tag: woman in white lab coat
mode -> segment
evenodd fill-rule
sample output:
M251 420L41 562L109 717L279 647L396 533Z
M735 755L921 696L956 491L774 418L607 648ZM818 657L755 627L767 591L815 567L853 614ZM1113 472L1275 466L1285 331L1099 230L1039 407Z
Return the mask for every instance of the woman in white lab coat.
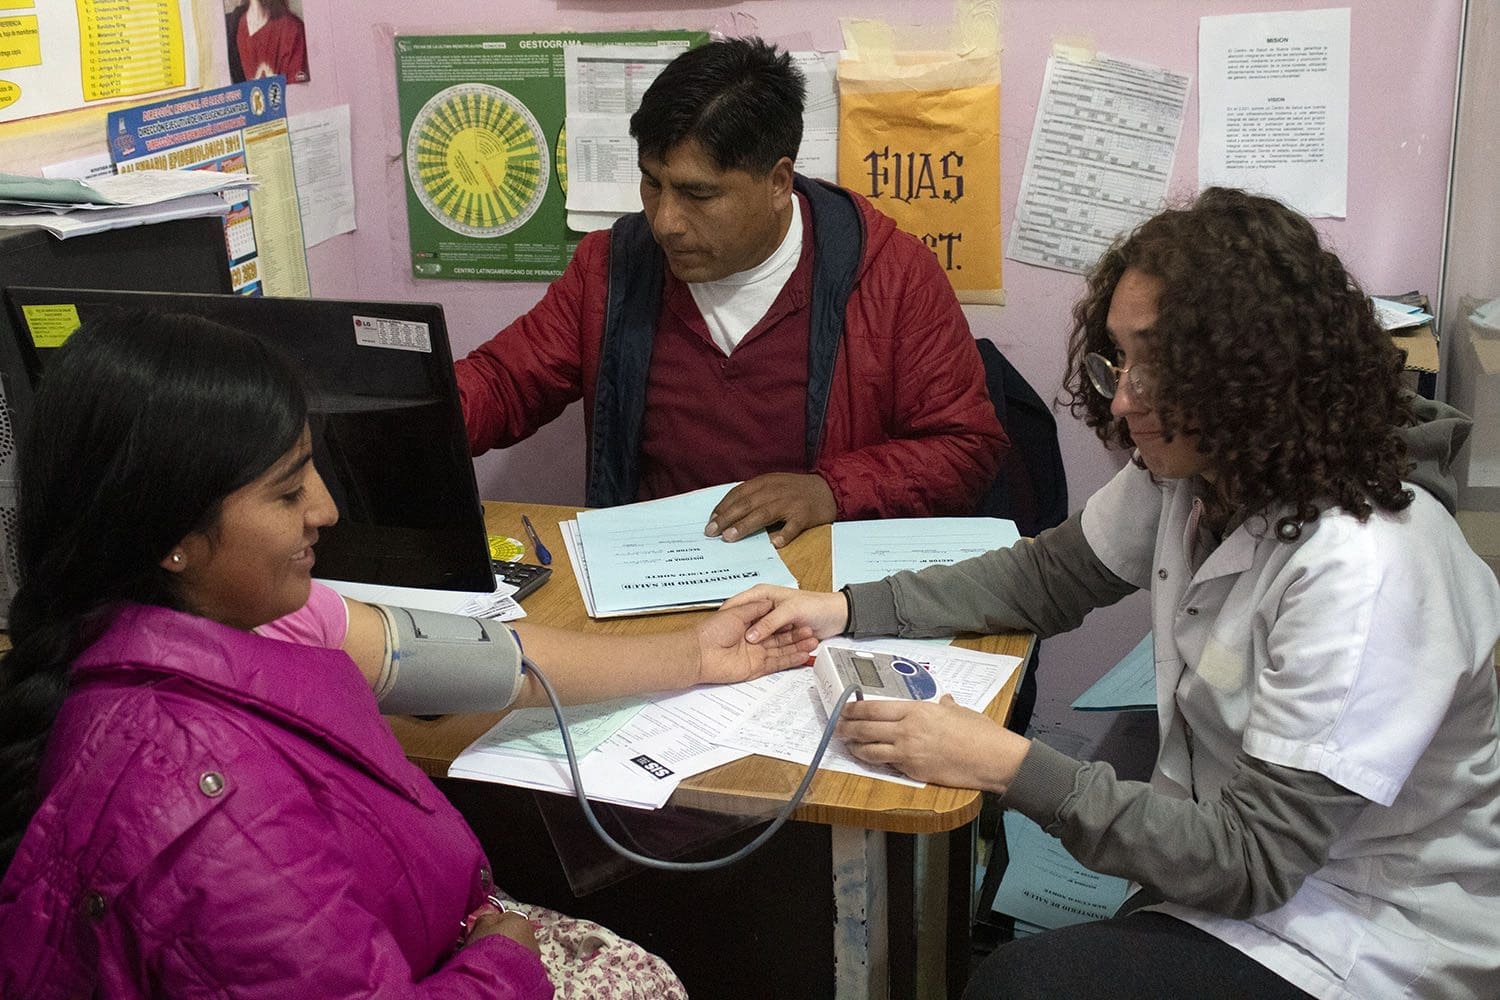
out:
M975 973L967 997L1471 997L1500 995L1500 753L1493 649L1500 634L1500 585L1459 534L1446 465L1468 434L1467 419L1402 389L1402 359L1356 284L1306 220L1276 201L1210 188L1189 208L1160 213L1103 256L1075 310L1067 385L1073 407L1106 443L1132 451L1132 460L1067 522L1031 541L960 563L846 588L842 595L751 590L779 605L748 633L755 641L797 623L823 634L926 636L1021 627L1045 636L1075 627L1087 612L1143 587L1151 590L1161 747L1150 783L1119 781L1108 764L1080 762L951 703L856 702L839 727L857 755L936 783L989 790L1056 836L1087 867L1128 878L1142 887L1115 918L1049 932L1000 947Z

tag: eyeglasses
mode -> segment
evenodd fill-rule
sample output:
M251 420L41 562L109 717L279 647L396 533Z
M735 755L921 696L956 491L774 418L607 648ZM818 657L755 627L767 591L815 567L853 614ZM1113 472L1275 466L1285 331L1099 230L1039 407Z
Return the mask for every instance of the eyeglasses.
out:
M1114 364L1099 353L1088 353L1084 359L1085 372L1095 390L1106 399L1114 399L1122 381L1126 384L1133 399L1138 403L1148 407L1152 405L1155 389L1154 373L1148 364L1139 363L1123 368Z

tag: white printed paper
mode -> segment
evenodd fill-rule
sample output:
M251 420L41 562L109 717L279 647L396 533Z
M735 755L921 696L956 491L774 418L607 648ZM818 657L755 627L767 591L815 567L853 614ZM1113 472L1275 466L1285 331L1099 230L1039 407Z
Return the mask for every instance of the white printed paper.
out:
M114 174L114 166L106 151L42 167L43 176L49 178L72 178L87 181L103 176L108 176Z
M1347 197L1350 41L1350 9L1337 9L1202 17L1199 32L1200 97L1199 186L1239 187L1278 199L1308 216L1345 217Z
M723 745L806 766L811 764L828 721L819 696L809 677L792 681L783 680L776 690L769 693L741 723L721 738ZM910 779L888 766L867 764L849 753L842 741L834 737L819 765L820 770L838 771L915 787L922 787L924 783Z
M389 586L328 579L319 580L345 597L367 603L376 603L399 607L508 621L525 617L526 613L512 597L518 588L501 581L493 592L473 592Z
M637 148L629 132L629 120L649 85L686 46L686 42L667 45L564 45L563 50L565 80L568 184L566 206L570 213L627 213L641 210Z
M1086 273L1116 238L1159 211L1164 202L1191 80L1188 74L1102 55L1082 62L1060 54L1049 59L1007 250L1008 257L1031 264Z
M838 167L838 101L836 81L838 54L808 51L790 53L793 63L803 72L806 83L806 95L803 114L803 134L795 165L796 172L805 176L836 183Z
M336 235L353 231L355 227L355 212L349 110L348 104L289 116L288 120L296 185L305 247L309 248Z
M745 715L784 674L731 685L708 685L673 694L657 696L594 751L581 757L579 766L586 796L592 800L642 808L661 808L682 780L745 756L747 752L720 745L716 739ZM457 756L448 773L452 776L571 793L574 788L565 758L519 751L495 738L503 720Z

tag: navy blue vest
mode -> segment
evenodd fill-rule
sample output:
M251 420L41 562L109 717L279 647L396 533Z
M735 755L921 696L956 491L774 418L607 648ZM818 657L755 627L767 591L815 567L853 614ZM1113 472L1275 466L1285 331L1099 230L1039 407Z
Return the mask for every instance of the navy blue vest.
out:
M588 455L586 503L593 508L635 502L639 489L639 451L652 349L661 310L666 263L642 212L618 219L611 231L607 299ZM864 224L857 205L844 189L796 175L793 188L805 197L811 217L805 223L814 240L806 414L806 455L811 468L818 454L847 303L859 271L864 249Z

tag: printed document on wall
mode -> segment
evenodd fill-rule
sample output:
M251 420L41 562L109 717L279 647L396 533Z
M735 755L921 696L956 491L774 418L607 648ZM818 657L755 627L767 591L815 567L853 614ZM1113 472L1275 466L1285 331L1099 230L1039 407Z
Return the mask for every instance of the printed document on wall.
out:
M225 224L232 288L239 294L298 297L311 294L286 114L286 89L283 77L274 76L110 113L106 119L110 154L121 174L148 169L182 169L254 174L260 183L230 208Z
M1058 52L1049 60L1006 256L1031 264L1077 272L1087 272L1114 239L1161 210L1166 193L1192 78L1186 73L1106 56Z
M191 0L24 0L0 5L6 11L0 15L0 123L48 114L144 98L199 85L198 56Z
M353 231L356 226L349 105L345 104L290 116L288 123L304 245L309 248L336 235Z
M896 35L877 31L855 39L846 34L849 45L838 63L838 156L840 181L863 196L935 252L960 302L1004 304L1000 201L1000 58L997 50L980 45L909 52L895 45Z
M1347 197L1350 39L1350 9L1339 9L1205 17L1200 20L1200 106L1199 187L1235 186L1279 199L1308 216L1345 217Z
M651 83L687 46L686 39L667 44L568 44L563 47L566 108L566 142L568 181L565 200L569 212L624 214L641 210L636 142L629 134L629 121Z
M803 135L795 165L796 171L805 176L838 183L838 107L837 76L838 54L831 52L802 51L790 53L794 64L803 73L807 88L803 119Z
M572 45L646 45L650 53L673 53L707 40L707 32L666 31L582 33L570 31L513 35L399 35L394 39L397 102L405 152L405 186L411 277L438 280L544 281L561 276L580 238L572 226L608 226L617 211L583 212L568 205L572 185L608 184L605 194L636 186L638 174L633 143L627 141L629 109L644 90L642 61L589 62L582 94L569 99L564 52ZM576 112L603 116L592 123L604 127L578 148L573 132L586 124L568 117Z

